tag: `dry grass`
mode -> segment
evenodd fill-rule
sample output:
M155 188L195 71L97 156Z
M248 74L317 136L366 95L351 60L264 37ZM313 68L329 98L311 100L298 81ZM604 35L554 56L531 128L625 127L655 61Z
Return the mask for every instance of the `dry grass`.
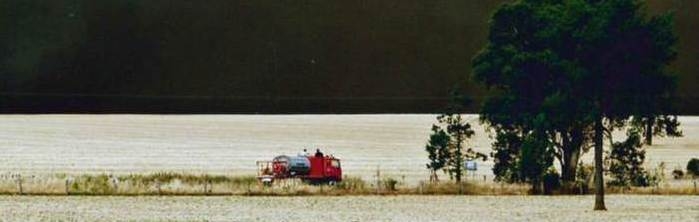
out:
M167 172L162 172L151 174L133 174L116 176L107 174L89 174L72 176L63 174L38 176L21 176L17 175L10 177L0 177L0 194L50 195L220 195L243 194L250 192L259 186L257 180L254 176L232 176L201 174L197 175Z
M121 195L125 196L138 195L170 195L174 196L189 195L232 195L255 196L312 196L319 195L332 196L355 195L528 195L530 191L530 186L526 184L506 184L487 182L477 182L471 181L459 183L448 181L433 183L422 182L417 185L408 184L389 177L385 177L377 181L368 182L356 176L345 177L343 181L334 186L324 185L309 185L297 179L278 181L271 186L262 186L254 176L235 176L202 174L198 175L168 172L161 172L152 174L132 174L126 175L90 174L74 176L61 174L46 176L31 176L16 180L20 177L0 177L0 194L11 195L20 194L19 185L21 181L22 195ZM676 195L699 195L695 187L691 186L665 186L623 189L614 187L607 187L607 192L614 194L637 194ZM554 194L561 194L566 192L554 192Z
M699 187L693 186L655 186L651 187L632 187L628 188L612 187L607 187L605 192L616 194L622 194L645 195L699 195Z
M412 193L432 195L456 195L460 194L469 195L524 195L528 194L530 186L525 184L504 184L488 183L486 184L461 182L463 183L445 182L440 183L429 183L415 188L411 191Z

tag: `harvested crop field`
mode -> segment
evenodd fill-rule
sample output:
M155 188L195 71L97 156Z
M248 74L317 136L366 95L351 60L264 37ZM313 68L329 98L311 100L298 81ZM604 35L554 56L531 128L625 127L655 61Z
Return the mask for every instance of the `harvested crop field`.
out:
M169 172L189 174L255 175L255 160L268 160L279 154L294 154L304 148L312 149L319 148L342 159L344 175L358 176L371 183L378 168L383 176L395 178L405 185L415 184L428 178L424 145L435 116L429 115L0 115L0 184L13 194L17 180L12 176L20 174L28 192L40 192L44 185L35 190L34 184L45 185L61 194L67 186L55 175L114 174L121 175ZM0 221L143 221L310 221L504 221L519 220L542 221L590 221L597 220L620 221L699 221L699 206L697 196L625 195L611 195L607 197L608 212L591 212L594 196L390 196L303 196L285 197L213 196L22 196L0 195ZM685 138L656 138L655 145L647 149L647 168L655 168L661 162L665 162L667 175L673 168L683 168L691 157L699 157L699 117L680 117ZM479 152L490 152L490 141L482 126L476 126L477 136L470 142ZM486 177L492 180L492 160L480 163L476 178ZM667 178L664 186L691 187L692 179L674 180ZM468 115L467 119L477 124L477 115ZM591 157L589 153L582 159L589 164Z
M593 196L387 196L321 197L189 197L49 197L0 196L0 220L17 221L44 221L67 220L94 221L142 221L314 221L522 221L694 221L699 220L699 207L696 196L668 196L612 195L607 197L608 212L591 212Z
M428 178L428 171L424 168L427 159L424 147L431 126L435 121L435 115L0 115L0 174L21 173L25 175L105 173L123 174L160 172L201 173L233 175L251 175L255 173L255 160L267 160L278 154L295 154L303 148L311 150L319 148L342 159L343 168L346 175L360 176L371 181L378 168L382 174L412 184ZM655 145L647 149L648 168L653 168L665 161L668 174L674 168L683 168L690 157L699 157L699 117L680 117L685 138L656 138ZM479 152L490 152L490 140L482 126L476 126L476 137L470 142ZM480 163L477 174L491 177L492 160ZM468 114L467 119L473 123L478 123L477 116ZM584 159L588 164L592 155L588 153Z

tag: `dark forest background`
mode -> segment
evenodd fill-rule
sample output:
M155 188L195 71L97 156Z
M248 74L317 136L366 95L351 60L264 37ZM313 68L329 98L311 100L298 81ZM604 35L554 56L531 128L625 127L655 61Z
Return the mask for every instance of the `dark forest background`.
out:
M0 112L5 113L433 113L441 111L448 100L449 89L457 86L476 100L469 109L474 112L485 91L469 79L471 59L485 43L489 16L504 1L476 0L384 0L380 1L274 0L239 1L229 0L194 1L190 0L0 0ZM678 59L670 67L680 75L676 101L681 114L699 114L699 93L695 89L699 80L699 0L648 0L650 14L676 10L675 27L680 38Z

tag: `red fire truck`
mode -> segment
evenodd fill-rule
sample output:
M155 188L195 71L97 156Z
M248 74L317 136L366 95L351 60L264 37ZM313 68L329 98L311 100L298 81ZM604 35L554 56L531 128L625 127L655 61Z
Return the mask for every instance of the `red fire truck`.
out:
M257 161L258 171L258 179L264 184L270 185L276 180L294 178L298 178L305 182L312 184L321 184L326 183L332 185L342 180L342 171L339 159L332 156L303 156L305 155L293 156L281 155L276 157L271 161Z

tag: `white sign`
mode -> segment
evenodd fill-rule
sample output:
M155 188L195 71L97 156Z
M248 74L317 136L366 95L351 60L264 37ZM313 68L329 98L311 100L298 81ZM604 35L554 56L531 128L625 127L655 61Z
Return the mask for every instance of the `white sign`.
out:
M469 160L465 162L465 166L466 170L472 171L476 171L477 169L477 164L476 162L472 160Z

